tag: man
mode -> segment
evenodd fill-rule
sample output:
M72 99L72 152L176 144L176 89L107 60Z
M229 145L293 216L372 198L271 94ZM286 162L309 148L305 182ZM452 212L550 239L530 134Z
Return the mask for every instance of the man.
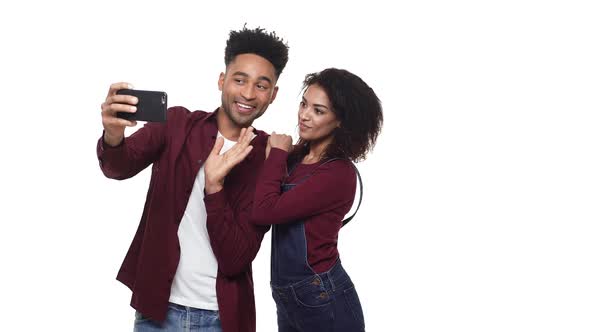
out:
M103 136L98 140L97 152L101 169L107 177L121 180L132 177L152 163L151 179L140 225L116 278L133 291L131 305L136 311L135 331L183 331L186 324L209 331L255 331L255 315L251 265L268 227L251 226L248 220L252 203L256 176L264 161L268 134L253 130L256 136L251 140L252 127L246 130L256 118L262 115L275 98L278 90L276 83L288 60L288 47L274 33L268 33L263 29L244 29L230 32L225 51L225 72L220 74L218 82L222 103L213 113L199 111L191 112L181 107L169 108L166 123L148 123L128 138L124 137L125 128L136 124L116 117L116 112L135 112L137 97L115 94L119 89L130 88L127 83L112 84L102 108Z

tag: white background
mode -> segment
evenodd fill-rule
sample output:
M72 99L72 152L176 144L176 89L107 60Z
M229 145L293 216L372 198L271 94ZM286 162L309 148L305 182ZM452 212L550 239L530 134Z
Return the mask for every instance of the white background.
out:
M305 74L332 66L351 70L371 85L382 100L385 123L375 151L359 165L365 181L365 201L355 220L341 232L339 248L345 265L356 284L362 302L368 331L590 331L590 159L589 155L590 13L584 1L431 1L381 2L267 1L104 1L5 1L0 6L0 94L1 100L0 161L0 318L0 331L132 331L133 311L129 306L130 292L114 279L139 221L148 184L148 170L122 183L104 178L99 169L94 147L101 132L100 106L111 82L129 81L139 89L167 90L170 104L211 111L221 103L216 81L223 68L223 52L229 29L264 26L284 37L290 45L290 60L279 82L280 94L256 127L294 134L300 84ZM276 331L275 310L269 290L269 236L254 263L258 331Z

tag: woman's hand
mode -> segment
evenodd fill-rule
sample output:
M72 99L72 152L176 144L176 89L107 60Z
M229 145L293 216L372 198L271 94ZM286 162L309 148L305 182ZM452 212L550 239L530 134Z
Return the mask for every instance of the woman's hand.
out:
M292 143L292 137L288 135L282 134L277 134L274 132L272 132L268 139L266 150L266 158L269 155L271 148L278 148L283 150L290 153L293 148Z

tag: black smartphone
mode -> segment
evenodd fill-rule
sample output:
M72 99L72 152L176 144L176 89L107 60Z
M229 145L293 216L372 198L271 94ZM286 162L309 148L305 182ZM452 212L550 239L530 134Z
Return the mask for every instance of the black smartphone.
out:
M138 98L138 103L136 104L137 110L135 113L121 112L117 112L117 117L132 121L164 122L166 121L167 101L167 95L165 92L157 91L137 90L129 89L121 89L115 93L119 95L131 95Z

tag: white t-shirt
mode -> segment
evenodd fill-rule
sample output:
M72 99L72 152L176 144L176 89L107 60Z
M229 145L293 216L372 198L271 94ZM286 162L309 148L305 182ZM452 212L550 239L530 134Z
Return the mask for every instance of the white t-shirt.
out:
M170 302L177 304L205 310L218 310L216 291L217 261L211 247L206 225L206 210L204 202L204 190L205 183L204 168L201 167L195 180L190 197L178 230L178 234L181 250L179 262L171 288ZM224 144L221 151L222 154L237 143L224 138ZM218 137L222 136L218 131Z

